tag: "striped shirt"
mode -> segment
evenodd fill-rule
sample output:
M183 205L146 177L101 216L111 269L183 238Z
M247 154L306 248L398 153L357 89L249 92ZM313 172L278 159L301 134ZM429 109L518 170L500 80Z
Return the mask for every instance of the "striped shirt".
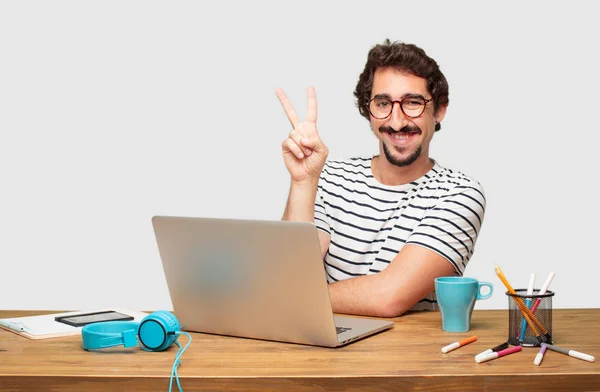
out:
M420 178L410 183L397 186L383 185L374 178L371 168L372 158L363 157L340 161L327 161L320 176L315 206L315 226L330 235L331 240L324 261L329 283L358 276L378 273L386 268L406 243L424 247L439 254L452 264L457 275L462 275L471 256L483 221L486 203L483 188L479 182L459 172L442 167L436 161L430 171ZM432 292L415 305L411 310L437 309L436 294Z

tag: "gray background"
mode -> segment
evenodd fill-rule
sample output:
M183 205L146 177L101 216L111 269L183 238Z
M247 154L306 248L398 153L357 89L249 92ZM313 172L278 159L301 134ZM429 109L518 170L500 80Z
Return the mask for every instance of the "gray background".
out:
M355 107L352 93L369 49L386 38L418 44L437 61L450 83L450 105L441 131L432 140L432 156L442 164L476 177L485 187L488 204L483 229L466 275L494 283L496 291L492 298L478 303L477 308L507 308L504 290L492 267L499 264L515 287L526 287L531 271L536 273L539 288L550 271L556 271L554 307L600 307L596 289L598 262L596 238L598 217L596 177L598 82L598 28L594 2L498 2L324 2L260 2L56 1L52 2L0 2L0 264L0 309L90 309L113 306L147 310L172 309L150 221L155 214L266 219L280 219L290 183L279 149L290 128L273 90L282 86L301 115L305 113L306 86L317 88L320 135L330 149L330 159L377 153L377 141Z

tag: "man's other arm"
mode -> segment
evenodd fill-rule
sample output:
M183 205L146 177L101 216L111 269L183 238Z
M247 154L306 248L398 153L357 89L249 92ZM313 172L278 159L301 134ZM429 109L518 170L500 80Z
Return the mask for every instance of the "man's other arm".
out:
M405 312L434 289L434 281L436 277L452 275L455 273L455 268L450 262L432 250L416 245L406 244L386 269L376 274L357 277L329 284L329 290L334 313L339 313L381 317L397 317Z

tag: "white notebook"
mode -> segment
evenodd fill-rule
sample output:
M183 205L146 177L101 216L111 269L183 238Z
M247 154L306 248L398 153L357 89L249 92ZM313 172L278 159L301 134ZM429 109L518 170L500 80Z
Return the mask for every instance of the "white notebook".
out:
M40 339L58 337L64 336L79 335L82 327L74 327L55 320L55 318L61 316L100 312L104 311L113 310L134 317L134 321L140 322L147 314L142 312L116 308L111 309L105 309L86 311L77 311L31 316L12 318L0 319L0 328L10 331L30 339Z

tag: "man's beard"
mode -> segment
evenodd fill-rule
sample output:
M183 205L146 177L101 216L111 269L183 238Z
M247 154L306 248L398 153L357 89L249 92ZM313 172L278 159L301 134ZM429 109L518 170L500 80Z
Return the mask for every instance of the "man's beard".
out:
M422 153L422 149L420 144L413 152L413 153L406 158L402 159L403 158L396 158L391 152L386 144L387 143L383 143L383 147L385 155L388 161L394 165L401 167L405 167L410 165L416 161ZM397 147L393 147L397 152L402 153L401 149Z
M388 161L394 165L401 167L405 167L410 165L416 161L420 156L422 152L421 144L415 149L411 155L404 159L394 157L392 153L384 141L383 143L383 147L385 155ZM421 135L421 130L416 126L410 125L403 128L397 132L417 132ZM383 126L379 128L379 132L384 132L394 134L394 130L390 127ZM394 146L394 148L398 153L402 153L404 149Z

